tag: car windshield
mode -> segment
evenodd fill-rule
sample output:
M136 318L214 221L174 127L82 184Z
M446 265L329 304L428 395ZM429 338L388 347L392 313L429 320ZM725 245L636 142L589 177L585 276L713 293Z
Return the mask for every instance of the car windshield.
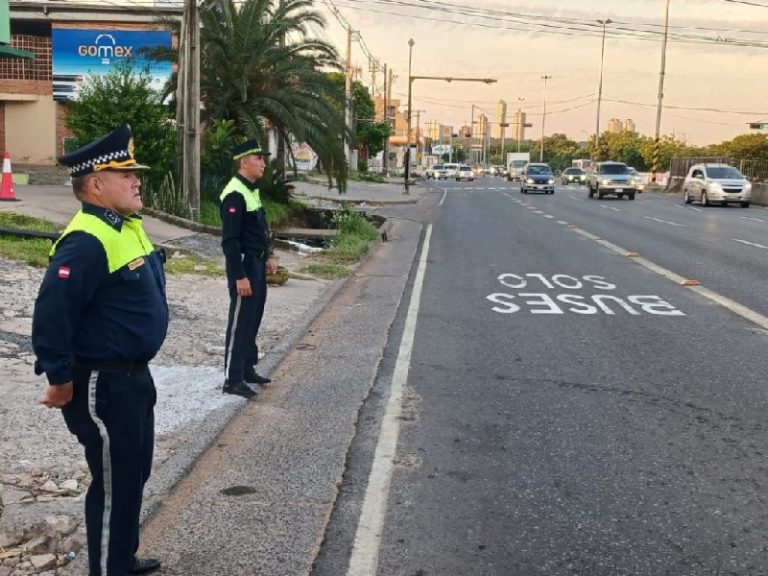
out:
M442 165L434 165L433 168L435 170L443 170L444 168L444 166Z
M600 167L599 171L601 174L605 174L624 175L629 173L627 165L621 164L605 164Z
M580 175L584 172L581 169L577 168L567 168L564 172L565 174L574 175Z
M551 167L544 165L528 165L528 174L542 175L547 174L551 174Z
M458 169L461 171L471 171L471 167L467 166L462 166Z
M706 171L709 178L720 179L744 179L744 176L736 168L729 166L719 166L717 167L707 167Z

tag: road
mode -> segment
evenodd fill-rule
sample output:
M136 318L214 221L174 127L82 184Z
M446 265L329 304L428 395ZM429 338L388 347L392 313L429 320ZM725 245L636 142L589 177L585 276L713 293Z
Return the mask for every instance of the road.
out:
M662 194L643 193L635 200L589 199L583 186L558 187L554 195L519 194L518 185L486 177L471 183L433 182L433 210L426 212L423 238L371 392L361 411L341 487L312 576L363 576L754 575L768 573L768 518L765 513L768 482L766 351L768 328L764 281L768 273L768 212L759 208L702 208Z

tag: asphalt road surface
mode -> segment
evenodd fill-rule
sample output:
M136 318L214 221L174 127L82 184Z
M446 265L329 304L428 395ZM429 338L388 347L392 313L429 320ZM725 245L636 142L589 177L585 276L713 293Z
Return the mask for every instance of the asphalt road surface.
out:
M558 187L554 195L520 194L519 186L493 177L469 183L435 182L420 246L373 390L361 412L342 487L313 571L313 576L367 576L768 575L768 459L766 360L768 326L765 279L768 275L768 211L758 208L684 206L680 198L650 193L638 194L637 200L589 199L583 186Z

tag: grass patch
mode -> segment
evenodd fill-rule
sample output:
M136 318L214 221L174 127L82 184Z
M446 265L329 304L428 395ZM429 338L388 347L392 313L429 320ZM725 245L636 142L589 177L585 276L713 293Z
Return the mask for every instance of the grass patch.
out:
M177 253L169 258L164 266L166 274L191 274L214 277L225 276L225 271L216 260L205 258L193 253Z
M344 278L349 275L349 271L345 266L337 264L324 262L315 262L302 267L298 272L310 275L321 279L334 280Z
M383 175L379 173L375 172L350 172L348 175L348 180L351 181L367 182L380 183L384 183L385 179Z
M333 262L339 264L356 262L367 252L370 246L378 236L378 232L362 213L352 210L347 203L343 203L342 208L334 217L333 222L339 233L332 241L330 247L323 253Z
M297 214L302 212L306 209L306 205L299 201L291 199L287 204L282 202L276 202L266 197L262 197L262 203L264 207L270 229L280 228L284 223L288 222ZM208 201L201 204L200 217L200 222L207 225L218 227L222 225L218 203Z
M45 267L48 263L48 256L53 243L49 240L41 239L22 238L3 234L0 238L0 255L6 258L23 262L36 267ZM36 218L12 212L0 211L0 226L45 232L58 232L57 227L49 220Z

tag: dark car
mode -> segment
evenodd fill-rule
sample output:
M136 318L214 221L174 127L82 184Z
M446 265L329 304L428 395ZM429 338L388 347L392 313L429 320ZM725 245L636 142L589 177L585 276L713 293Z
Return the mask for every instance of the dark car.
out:
M575 167L571 167L564 170L561 175L561 181L562 185L566 185L570 183L584 184L587 180L587 176L585 171L579 168Z
M540 191L549 194L554 194L555 188L555 178L551 167L545 163L528 163L521 174L521 193L527 193L530 191Z

